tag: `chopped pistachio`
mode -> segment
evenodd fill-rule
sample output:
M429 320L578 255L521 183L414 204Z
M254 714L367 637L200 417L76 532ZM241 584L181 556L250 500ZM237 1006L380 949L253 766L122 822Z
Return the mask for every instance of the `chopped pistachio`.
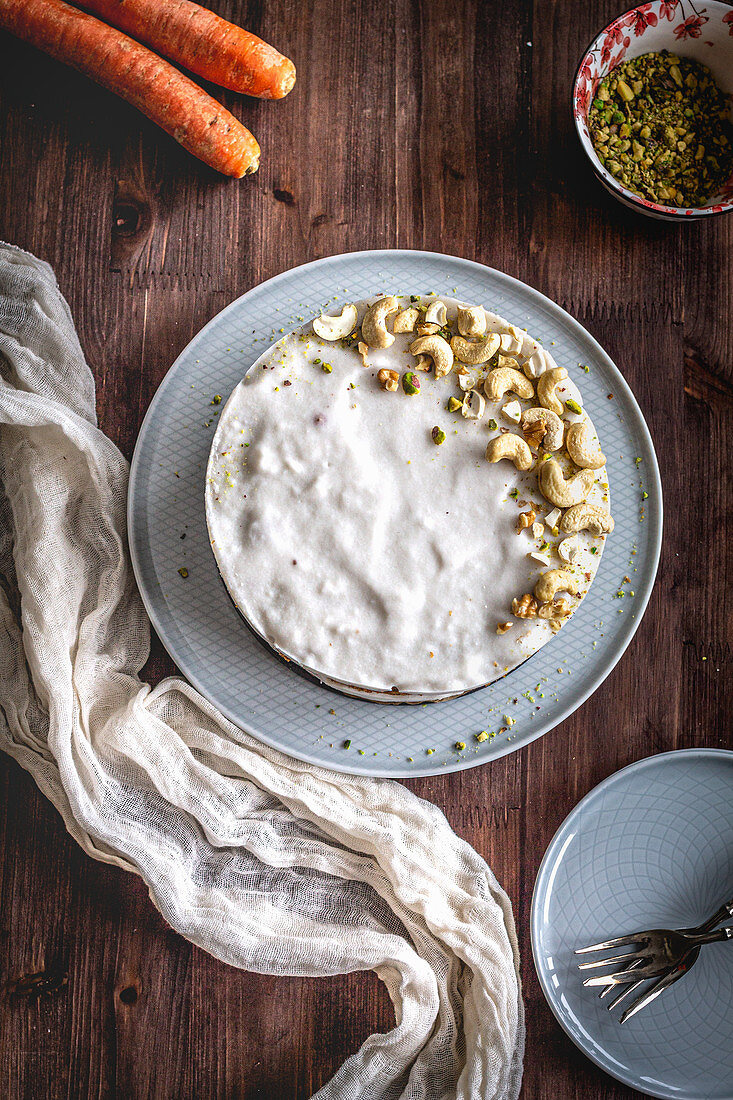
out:
M581 414L583 410L581 406L578 402L571 398L570 398L565 401L566 407L571 411L577 414Z
M436 445L440 445L444 442L446 438L446 433L437 425L432 428L431 435L432 440Z
M462 402L457 398L452 396L449 399L447 407L449 411L454 412L460 410L462 407Z
M689 58L677 58L666 51L642 55L621 63L599 82L588 115L589 130L596 153L606 169L628 189L645 198L682 208L706 206L733 171L733 130L725 97L706 66Z
M407 395L416 395L420 393L421 384L417 375L413 371L408 371L403 374L401 382L403 390Z
M494 431L498 428L496 419L491 418L488 422L487 426L489 430Z

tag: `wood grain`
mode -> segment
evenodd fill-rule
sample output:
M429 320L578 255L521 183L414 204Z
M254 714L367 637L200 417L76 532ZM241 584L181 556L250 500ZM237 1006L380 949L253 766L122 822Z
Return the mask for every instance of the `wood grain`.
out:
M594 784L634 759L675 747L730 744L731 450L733 390L733 216L677 227L645 220L621 208L596 185L574 135L568 100L576 63L587 42L620 8L610 0L483 3L478 0L283 0L267 3L212 2L297 61L296 91L276 105L214 92L256 134L264 150L259 174L240 183L216 178L130 108L63 67L7 37L0 39L0 234L50 261L69 301L98 384L99 422L129 457L145 409L172 360L207 319L248 287L293 265L338 251L372 247L428 248L474 258L525 280L564 306L602 342L632 384L652 431L661 463L666 509L663 561L648 612L625 657L590 701L560 727L523 751L471 772L411 782L411 788L442 807L454 828L485 856L512 898L521 939L528 1031L524 1098L542 1100L633 1096L590 1064L561 1033L542 998L531 961L527 921L532 887L541 856L563 817ZM87 859L67 836L55 812L16 765L2 757L0 771L0 1095L20 1098L307 1098L370 1033L392 1027L390 1000L373 974L314 980L268 978L228 969L173 933L154 909L140 880ZM173 668L155 639L147 675L156 680Z

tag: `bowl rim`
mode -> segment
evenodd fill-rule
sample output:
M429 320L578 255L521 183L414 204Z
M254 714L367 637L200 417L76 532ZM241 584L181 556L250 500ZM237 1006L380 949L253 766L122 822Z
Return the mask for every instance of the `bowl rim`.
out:
M671 207L648 200L642 200L636 193L629 190L601 165L597 158L592 142L583 132L575 107L581 70L586 59L597 42L613 27L627 16L639 10L638 5L620 13L592 37L580 55L573 79L570 105L576 132L582 148L597 179L619 200L648 216L659 215L659 219L687 222L699 219L716 217L733 211L733 198L714 204L716 208L709 207L685 207L684 212L679 208Z

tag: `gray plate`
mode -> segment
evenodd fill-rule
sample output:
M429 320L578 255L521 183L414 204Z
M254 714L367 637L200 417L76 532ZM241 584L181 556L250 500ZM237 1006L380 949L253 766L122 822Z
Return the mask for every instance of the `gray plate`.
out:
M649 597L658 564L662 525L661 484L652 442L637 403L618 369L592 337L560 307L521 282L471 261L424 252L384 250L332 256L288 271L249 291L211 320L178 357L155 395L142 426L133 459L128 502L129 537L135 576L154 627L181 672L235 724L290 755L340 771L396 777L429 775L471 767L513 751L549 731L582 704L614 667L634 634ZM433 292L483 303L537 337L579 383L607 455L615 530L606 545L599 571L588 596L562 632L500 682L461 698L424 707L388 706L346 697L314 683L285 666L259 644L241 620L220 581L208 541L204 512L204 476L218 408L210 403L216 393L224 400L266 346L319 311L378 293ZM496 735L479 745L474 736L484 729ZM617 598L619 588L636 595Z
M583 987L575 948L644 928L695 926L733 895L733 752L711 749L691 749L661 754L637 762L606 779L576 806L552 840L539 870L532 904L531 925L534 960L542 989L559 1023L585 1054L615 1078L648 1095L679 1100L732 1100L733 1088L733 943L717 943L704 946L691 972L621 1027L618 1009L611 1015L594 990Z

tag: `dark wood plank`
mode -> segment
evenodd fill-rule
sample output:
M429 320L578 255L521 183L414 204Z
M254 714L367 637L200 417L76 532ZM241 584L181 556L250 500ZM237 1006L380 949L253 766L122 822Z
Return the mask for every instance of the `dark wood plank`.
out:
M594 1068L560 1032L543 999L532 967L528 933L530 895L541 856L563 817L595 783L636 758L679 746L732 744L726 685L730 683L729 540L733 269L733 217L676 228L625 212L598 187L578 147L568 104L577 59L591 36L619 10L610 0L571 6L550 0L508 0L501 8L475 0L320 0L271 4L219 0L214 6L280 46L300 67L296 91L281 104L250 102L224 91L214 93L257 134L264 152L258 175L239 183L218 179L116 98L6 36L0 39L0 234L53 263L97 379L100 423L129 457L145 409L172 360L207 319L248 286L291 266L338 251L372 247L422 247L472 257L525 280L562 304L603 343L632 384L652 430L661 463L666 505L666 535L658 583L639 633L615 671L578 713L528 749L473 772L416 781L409 786L442 807L453 827L485 856L512 898L521 941L528 1026L524 1097L541 1100L634 1095ZM220 964L169 930L136 877L90 861L67 836L56 814L16 764L0 759L0 1093L11 1098L308 1097L370 1033L392 1026L390 999L371 973L319 981L247 975ZM155 638L147 672L154 681L174 669ZM43 993L20 979L46 975Z

